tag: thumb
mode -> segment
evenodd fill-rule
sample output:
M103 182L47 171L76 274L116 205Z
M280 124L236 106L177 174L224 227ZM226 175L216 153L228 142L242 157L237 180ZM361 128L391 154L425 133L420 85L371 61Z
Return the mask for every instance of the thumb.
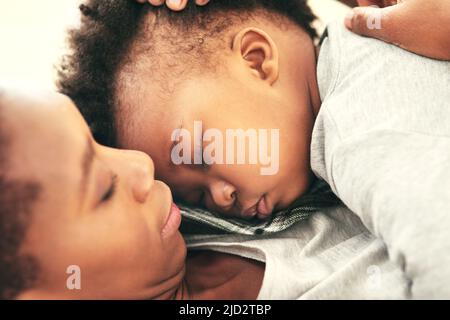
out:
M353 9L345 18L345 24L347 28L357 34L382 40L386 42L393 43L397 45L401 45L401 40L399 37L399 30L404 29L402 26L404 21L403 4L398 4L393 6L383 8L373 7L358 7Z
M345 23L348 29L360 35L379 39L420 55L441 60L450 60L449 49L450 44L448 35L450 28L446 29L447 24L441 23L447 19L445 13L441 14L442 10L442 4L438 1L414 1L405 1L393 6L383 8L367 7L359 7L354 9L346 18Z

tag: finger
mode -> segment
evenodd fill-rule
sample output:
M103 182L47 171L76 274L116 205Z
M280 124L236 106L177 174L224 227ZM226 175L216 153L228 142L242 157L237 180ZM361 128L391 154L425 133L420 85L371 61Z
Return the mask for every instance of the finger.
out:
M180 11L184 9L186 7L187 3L188 0L166 0L166 3L167 7L174 11Z
M404 29L402 9L400 5L384 8L362 7L355 8L346 16L345 21L346 27L357 34L382 40L399 45L400 43L399 34L399 30Z
M164 4L164 0L148 0L148 2L152 5L156 6L160 6ZM140 1L141 3L141 0L137 0ZM145 0L144 1L145 3Z
M448 43L448 33L429 32L437 27L434 18L439 9L433 2L411 1L405 1L393 6L380 9L368 7L362 8L355 8L346 18L345 24L351 30L356 33L364 36L376 38L396 45L402 48L417 54L437 59L445 60L449 60L448 47L444 44Z
M359 6L376 6L381 8L394 5L401 1L395 0L359 0L357 1Z
M203 6L209 3L210 0L196 0L196 4L200 6Z
M357 1L359 6L371 6L375 5L380 7L383 6L384 2L383 0L359 0Z
M403 0L384 0L383 3L383 7L396 5L397 4L401 2Z

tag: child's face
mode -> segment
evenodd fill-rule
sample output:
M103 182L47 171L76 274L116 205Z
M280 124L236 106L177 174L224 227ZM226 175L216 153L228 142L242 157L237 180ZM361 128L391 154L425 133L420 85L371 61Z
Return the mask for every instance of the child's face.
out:
M166 185L153 179L154 168L151 159L143 153L106 148L95 143L84 120L70 101L65 97L56 94L43 97L24 98L20 96L10 96L3 101L9 111L10 130L13 141L11 151L14 155L14 178L35 181L41 185L42 191L33 209L30 226L22 250L36 257L40 266L40 280L34 289L24 293L20 298L131 299L155 298L172 293L177 288L184 275L184 262L186 250L183 240L178 231L180 215L175 208L171 209L172 199L170 191ZM81 290L69 290L66 286L69 275L66 271L70 265L80 266L81 274Z
M160 99L161 87L152 81L144 82L139 94L125 94L121 97L126 100L126 107L118 111L119 146L140 150L150 154L155 161L156 175L170 186L176 198L193 205L202 205L213 211L229 216L267 218L273 211L285 208L308 189L311 179L311 172L309 162L309 149L314 117L313 104L317 99L311 89L316 82L315 73L315 54L312 42L297 35L291 37L272 29L271 35L275 40L267 40L255 33L243 40L248 42L226 57L220 74L192 76L188 79L173 84L169 99ZM239 130L255 133L252 145L247 138L247 147L240 155L238 149L226 144L231 142L226 130ZM217 161L211 165L205 166L209 154ZM197 146L203 146L203 164L195 164L195 158L202 159L202 150ZM267 150L260 144L267 138ZM251 51L244 55L244 46L249 47ZM239 155L245 159L237 165ZM184 145L178 143L186 142L189 137L191 142ZM215 137L208 140L208 134ZM191 145L190 151L185 147Z

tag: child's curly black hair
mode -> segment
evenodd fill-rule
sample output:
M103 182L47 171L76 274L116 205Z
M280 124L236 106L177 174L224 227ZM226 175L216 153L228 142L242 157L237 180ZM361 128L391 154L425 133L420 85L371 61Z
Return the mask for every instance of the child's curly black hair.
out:
M134 63L130 51L136 38L145 37L142 47L134 50L150 52L158 42L164 42L164 49L146 55L157 68L163 55L184 54L182 62L201 53L203 63L205 63L205 41L220 38L220 33L226 29L236 21L244 21L256 13L265 13L269 21L274 21L279 25L283 25L283 19L295 24L305 31L312 39L318 36L312 25L316 18L307 4L307 0L215 0L204 7L197 6L190 1L188 7L181 12L173 12L163 7L156 8L149 5L142 5L133 0L87 0L80 8L82 15L81 26L69 33L69 42L72 52L64 58L60 68L58 86L60 91L73 99L88 123L97 141L108 146L116 146L115 112L116 106L117 74L122 67ZM148 13L155 14L156 25L168 24L167 28L156 31L143 22ZM175 69L172 64L168 69Z

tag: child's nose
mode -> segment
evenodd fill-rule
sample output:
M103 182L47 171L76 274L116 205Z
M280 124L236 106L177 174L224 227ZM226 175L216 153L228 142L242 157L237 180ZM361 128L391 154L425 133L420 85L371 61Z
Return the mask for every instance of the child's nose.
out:
M210 187L210 192L213 200L216 205L221 208L225 209L233 205L235 201L236 197L236 188L230 184L221 180L211 182Z

